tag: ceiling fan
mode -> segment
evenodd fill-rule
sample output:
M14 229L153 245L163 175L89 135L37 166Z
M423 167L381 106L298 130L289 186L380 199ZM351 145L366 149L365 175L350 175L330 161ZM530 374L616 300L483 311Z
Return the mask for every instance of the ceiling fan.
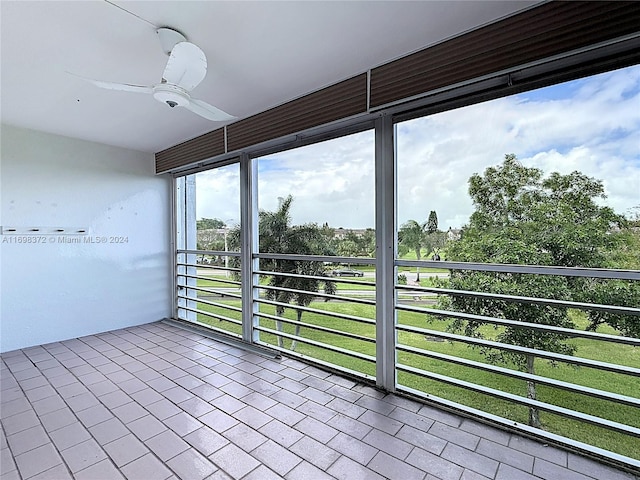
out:
M157 32L163 49L169 58L163 73L161 82L150 86L145 86L101 81L79 77L101 88L138 93L152 94L155 99L172 107L183 107L211 121L227 121L237 118L203 101L191 97L190 92L201 83L206 75L207 67L207 61L204 52L196 45L187 41L181 33L169 28L159 28Z

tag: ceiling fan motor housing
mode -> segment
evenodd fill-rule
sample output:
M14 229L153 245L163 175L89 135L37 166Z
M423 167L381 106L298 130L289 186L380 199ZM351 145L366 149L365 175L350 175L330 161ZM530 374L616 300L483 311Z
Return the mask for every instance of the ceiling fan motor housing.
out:
M153 95L155 99L172 107L181 106L187 106L190 102L190 97L186 91L179 86L167 84L159 84L154 87L153 91Z

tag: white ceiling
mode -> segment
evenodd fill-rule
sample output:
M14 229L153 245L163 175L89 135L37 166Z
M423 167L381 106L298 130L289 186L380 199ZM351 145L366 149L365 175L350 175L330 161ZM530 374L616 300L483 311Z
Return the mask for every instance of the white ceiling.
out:
M222 126L179 108L171 109L148 96L100 89L67 73L108 81L148 85L159 83L167 58L161 50L154 26L168 26L178 30L205 52L209 65L207 77L193 92L194 96L241 118L249 116L467 30L526 8L536 1L205 1L47 1L37 2L1 0L0 4L1 34L1 118L3 123L150 152L156 152Z

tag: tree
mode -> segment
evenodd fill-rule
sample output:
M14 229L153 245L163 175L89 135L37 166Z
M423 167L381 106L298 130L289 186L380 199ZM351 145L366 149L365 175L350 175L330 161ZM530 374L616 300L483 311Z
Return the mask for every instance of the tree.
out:
M610 232L610 238L614 243L614 247L607 257L603 267L620 269L640 270L640 216L634 216L632 211L630 217L625 218L622 224ZM602 304L636 307L640 304L640 282L628 280L589 279L583 283L578 295L579 300ZM626 336L640 338L640 323L636 316L593 310L588 312L589 325L586 329L594 331L602 324L607 324Z
M375 255L376 245L376 241L375 230L371 228L366 228L364 232L360 238L360 250L359 255L371 257Z
M433 234L437 232L438 230L438 219L437 214L435 210L431 210L429 215L427 223L427 233L429 234Z
M196 230L216 229L220 229L226 227L225 223L221 220L216 218L202 218L196 222Z
M293 197L290 195L282 200L277 210L273 212L267 211L259 211L259 252L264 253L296 254L307 255L333 255L325 229L315 224L292 226L290 213ZM305 276L304 278L275 275L270 276L268 285L277 289L266 289L266 298L283 304L294 303L299 306L308 306L323 286L324 293L335 294L335 283L329 279L323 262L276 259L260 259L260 270ZM240 239L240 231L239 227L231 232L229 240L231 246L238 248ZM297 322L294 335L299 336L303 311L295 308L297 315ZM276 305L276 316L283 318L286 306ZM276 329L282 332L283 326L281 321L276 321ZM283 348L283 337L277 336L278 346ZM293 340L290 349L295 350L297 341ZM300 290L306 293L293 292L288 290ZM309 277L327 277L326 279L308 278Z
M375 252L375 230L371 228L367 228L363 232L359 233L352 230L348 231L343 239L335 241L337 253L342 256L371 257Z
M426 247L434 253L434 259L440 259L440 249L443 248L446 242L446 234L438 229L438 219L436 211L432 210L429 215L427 222L426 233Z
M342 238L336 239L336 250L339 256L357 256L360 248L359 243L359 239L357 235L351 231L347 231L346 235Z
M421 224L414 220L409 220L402 225L398 233L399 243L409 249L415 252L418 262L421 258L421 250L425 244L427 223ZM419 267L416 269L417 273L417 282L420 282L420 276Z
M619 224L622 219L609 208L598 205L595 200L605 197L602 183L577 171L565 176L554 172L545 179L540 169L523 167L513 154L505 156L503 164L485 169L484 175L474 174L469 181L469 192L475 208L468 225L463 228L462 238L449 246L448 257L453 261L517 264L598 267L603 266L616 241L610 234L611 226ZM558 276L453 270L449 282L453 289L565 300L578 300L585 288L584 279ZM482 299L453 295L442 300L449 309L525 322L573 328L566 308ZM507 325L495 338L500 342L565 354L574 354L575 348L564 336ZM535 374L535 355L511 353L492 349L482 351L490 361L508 361L531 374ZM467 336L481 337L480 327L491 322L480 321L463 321L458 319L449 326L453 331L465 331ZM529 408L529 424L541 428L539 413L536 408ZM530 380L527 384L527 398L536 399L536 385Z

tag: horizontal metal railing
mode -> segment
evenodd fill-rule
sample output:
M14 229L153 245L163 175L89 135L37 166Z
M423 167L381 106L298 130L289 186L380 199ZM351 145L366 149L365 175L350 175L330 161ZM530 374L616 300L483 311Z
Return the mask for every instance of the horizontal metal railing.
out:
M584 310L595 310L610 313L640 316L640 308L607 305L581 302L522 296L470 291L431 287L396 285L396 289L417 292L433 293L441 295L447 295L466 296L476 298L488 299L531 304L552 306L572 308Z
M543 324L525 322L514 320L499 318L453 311L434 309L429 309L399 304L396 306L397 310L421 313L437 316L484 322L496 325L530 329L548 333L559 333L568 337L587 338L637 346L640 346L640 338L635 338L605 334L591 331L571 329Z
M257 299L256 301L259 303L285 307L321 315L325 315L334 318L363 323L373 326L375 326L375 321L367 318L344 314L340 313L330 312L327 311L299 305L292 305L265 299Z
M259 253L254 255L254 258L280 260L303 261L309 261L324 262L333 264L358 265L376 265L376 259L367 257L348 257L338 256L316 255L290 254Z
M197 280L210 281L214 281L240 287L241 283L240 281L224 279L214 278L209 277L205 276L193 275L183 273L179 273L177 277L188 278L192 278Z
M239 303L242 299L241 282L232 278L222 278L218 276L210 276L215 272L224 271L226 275L240 273L240 268L221 265L214 265L203 263L193 263L189 258L205 256L239 257L239 252L226 252L206 250L178 250L176 264L176 295L177 315L178 319L194 322L204 326L218 333L240 338L240 334L233 331L233 327L240 330L243 324L242 320L228 316L226 312L235 314L241 318L243 308L231 304L212 300L210 296ZM215 282L224 286L217 286L209 285ZM211 310L204 310L208 306Z
M560 336L564 341L603 342L625 348L640 348L640 339L607 332L557 326L444 308L439 298L454 297L563 309L576 312L624 315L640 322L640 308L635 305L612 305L483 291L455 290L444 283L432 286L394 284L394 309L396 318L387 318L395 332L395 352L396 390L429 399L448 407L470 412L496 422L602 455L606 450L548 431L537 429L481 405L466 405L464 399L449 395L448 390L436 395L418 382L407 383L408 378L422 379L459 390L464 395L488 396L524 409L534 408L544 413L605 430L637 441L640 436L640 422L600 415L565 398L590 398L609 405L636 411L640 420L640 391L607 389L607 384L592 384L546 373L520 370L514 366L495 364L477 355L471 356L458 349L453 354L438 350L435 345L466 345L480 351L493 351L533 357L557 365L637 379L640 375L640 364L617 361L615 358L580 356L580 350L574 355L502 342L492 337L469 336L442 328L442 322L474 322L498 329L519 329L541 335ZM254 309L250 314L255 343L322 366L370 380L376 379L364 365L374 366L379 360L375 357L376 331L376 281L328 276L335 265L375 265L375 259L287 254L254 254L255 260L325 263L327 274L311 276L298 273L272 271L263 267L253 270L252 292L241 292L242 280L210 276L212 269L239 274L240 268L208 265L179 261L177 298L184 303L178 308L237 327L242 327L243 322L224 313L231 312L237 316L243 313L238 301L245 295L251 295ZM448 278L450 270L590 278L605 280L640 281L640 272L631 270L467 263L442 261L410 261L395 259L395 267L419 267L423 276L436 267L439 276ZM295 285L296 279L335 283L338 287L335 293L315 292L266 283L275 276L291 280L285 285ZM550 397L531 398L512 386L532 384L567 394L557 403ZM310 295L315 303L299 305L277 299ZM239 256L238 252L208 252L189 250L181 253ZM405 343L407 335L446 343ZM422 316L440 324L437 329L414 323ZM640 464L634 459L610 452L608 456L632 465ZM305 346L295 351L283 345L284 340ZM348 304L367 313L362 315L348 311ZM218 332L228 333L214 324L209 327ZM208 295L231 299L226 302ZM216 312L208 312L202 307L211 307ZM281 317L276 311L289 312ZM215 286L207 286L206 282L216 282ZM485 377L479 377L473 372L481 372ZM512 382L503 384L501 379L508 379Z
M350 295L348 290L329 294L322 291L312 292L302 289L264 284L253 285L258 293L254 301L260 305L302 312L313 316L310 322L305 315L300 322L259 310L254 314L257 318L303 329L300 335L269 328L260 322L253 328L259 332L269 334L272 340L268 342L259 341L267 346L335 370L367 379L372 379L371 375L348 361L339 361L335 357L330 361L323 360L322 351L353 359L358 362L375 365L375 356L361 351L367 344L370 350L375 351L375 312L370 318L338 311L334 308L322 309L311 306L277 301L278 295L311 295L315 301L320 302L324 305L358 305L375 310L375 282L329 276L333 264L352 265L372 265L376 260L347 257L334 257L302 255L256 254L254 258L272 260L284 260L298 262L322 262L326 264L327 274L314 276L260 269L253 271L263 278L276 276L285 279L298 279L315 280L319 282L332 282L338 285L343 284L362 288L359 295ZM281 347L272 338L286 339L308 346L305 352L301 353ZM350 326L360 325L371 330L369 336L354 332ZM322 323L324 318L328 322L339 321L340 328L334 328ZM312 332L323 337L321 340L312 338ZM343 346L346 340L351 347ZM266 298L270 293L273 298Z
M208 255L236 257L240 258L241 254L240 252L230 251L203 250L196 250L182 249L177 251L178 254Z
M478 346L482 347L491 348L522 354L529 355L540 358L603 370L615 373L621 373L636 376L640 376L640 369L594 360L563 354L505 343L487 340L434 330L402 325L397 325L395 330L422 334Z
M333 361L326 361L321 359L284 348L269 343L257 342L271 349L284 353L289 356L298 358L306 362L325 367L331 370L343 373L356 378L373 381L375 377L366 373L337 364ZM316 347L354 358L361 361L375 364L376 360L374 356L371 356L336 347L328 346L325 344L283 332L280 332L259 326L255 329L291 340L295 340L301 343Z
M487 272L495 272L525 274L548 275L575 277L586 277L603 279L640 280L640 271L623 269L609 269L578 267L547 266L535 265L503 264L460 262L445 261L407 260L402 260L396 259L395 264L399 266L434 268L454 270L465 270Z
M608 420L588 414L550 404L493 388L483 386L475 383L453 378L448 376L422 370L405 365L399 364L396 366L399 370L415 374L455 386L464 388L469 391L473 391L491 396L529 407L534 407L540 410L556 414L616 431L629 435L640 437L640 429L631 426Z
M359 285L365 287L375 287L375 282L370 282L359 280L352 279L348 279L344 277L322 276L303 275L297 274L278 272L277 275L285 277L294 278L309 279L321 281L331 281L343 283L348 284ZM274 275L274 272L267 271L261 270L257 270L253 273L255 273L266 276Z
M439 298L460 297L479 300L515 303L576 311L624 315L640 323L640 308L634 305L611 305L481 291L457 290L445 286L395 285L396 297L395 307L398 317L395 327L398 337L396 352L405 356L396 363L396 372L410 375L398 379L398 390L425 397L462 410L469 408L464 404L469 392L474 392L529 409L533 408L582 424L587 424L619 434L630 439L640 439L640 388L634 391L614 392L597 385L585 385L540 374L539 369L534 373L498 365L487 360L479 361L462 354L461 350L450 348L456 354L448 354L425 341L423 346L418 347L415 338L439 339L454 344L474 346L483 351L506 352L550 361L557 365L570 365L594 371L603 371L633 379L640 377L640 368L611 356L604 361L580 356L580 349L573 355L565 354L472 336L415 325L416 313L433 322L454 321L469 322L499 329L508 328L559 336L564 340L577 339L593 342L601 342L635 348L640 347L640 339L621 335L521 321L517 319L476 314L443 308ZM411 261L395 260L395 266L419 267L424 276L430 269L484 272L590 278L601 280L640 281L640 272L632 270L465 263L440 261ZM621 416L616 420L604 417L611 412L611 408L603 415L590 411L577 411L583 408L578 400L569 401L567 405L554 403L555 396L547 395L542 399L528 397L505 386L498 378L508 378L565 392L570 396L563 399L593 398L613 406L617 405L632 409L629 417ZM459 390L441 390L450 393L451 397L434 396L428 391L415 386L421 383L414 381L408 384L410 378L422 378ZM562 442L602 454L602 450L596 446L592 447L572 438L565 438ZM400 300L400 292L411 293L419 300L428 300L427 306ZM472 372L483 372L497 375L492 380L493 385L483 384L484 380ZM500 417L483 407L471 409L493 420ZM640 465L637 460L612 454L626 463ZM534 429L538 435L558 438L551 432ZM506 424L514 423L512 418L502 418L500 422ZM420 357L437 363L419 362ZM412 337L412 345L402 342ZM458 365L458 370L442 366ZM402 312L414 316L404 319ZM415 336L402 337L402 333Z
M217 319L217 320L224 321L241 326L242 322L223 315L204 311L199 309L186 306L180 307L180 308ZM218 329L221 330L223 329Z
M241 269L233 267L227 267L220 265L199 264L195 264L186 262L178 262L177 265L179 267L187 267L194 268L202 270L220 270L230 272L234 272L239 273Z
M185 296L185 295L178 294L177 297L181 299L195 301L208 305L233 311L240 313L242 312L242 309L239 307L211 301L201 298Z
M277 336L280 336L318 347L326 350L375 363L375 357L351 350L335 346L324 342L320 342L305 338L298 335L294 335L280 331L261 326L255 326L257 330L270 333ZM355 335L345 334L345 332L305 324L305 328L309 328L327 333L336 334L350 338L358 339L362 341L375 342L375 339ZM272 315L258 313L257 315L263 318L269 318L273 320L278 320L293 325L297 323L295 322Z
M375 306L376 304L375 300L370 300L359 298L342 296L333 294L328 294L320 292L314 292L313 295L315 297L322 298L328 300L337 300L341 301L358 303L362 304ZM300 290L296 289L279 287L264 285L260 285L258 288L265 290L277 291L301 294L308 294L309 292L305 290Z
M640 407L640 399L584 386L545 377L485 363L454 356L431 351L418 349L414 347L400 345L397 350L412 353L416 353L431 358L465 366L527 381L531 381L543 385L547 385L578 393L588 392L591 396L620 403L631 406ZM405 365L399 364L397 368L402 369L411 368ZM412 369L412 373L418 373L418 369Z
M178 284L178 289L180 290L185 289L198 291L203 292L209 294L240 299L242 298L241 293L237 293L219 290L214 289L205 287L199 287L194 285ZM197 296L189 299L193 300L198 300Z

